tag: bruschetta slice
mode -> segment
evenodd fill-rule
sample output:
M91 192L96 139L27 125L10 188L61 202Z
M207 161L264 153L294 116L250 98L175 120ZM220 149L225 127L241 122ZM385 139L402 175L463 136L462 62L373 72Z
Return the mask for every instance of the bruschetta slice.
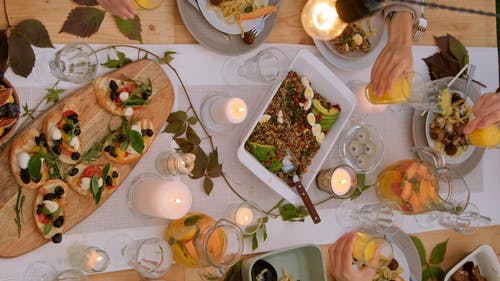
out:
M43 237L50 240L55 243L60 243L62 240L63 227L65 218L66 192L68 188L67 184L60 180L54 179L56 180L50 180L43 184L38 190L34 203L33 214L35 223L38 230L42 233Z
M68 169L66 181L71 188L78 193L86 197L94 198L95 203L98 204L103 195L117 187L120 183L120 173L118 168L109 164L109 163L103 166L91 165L82 163Z

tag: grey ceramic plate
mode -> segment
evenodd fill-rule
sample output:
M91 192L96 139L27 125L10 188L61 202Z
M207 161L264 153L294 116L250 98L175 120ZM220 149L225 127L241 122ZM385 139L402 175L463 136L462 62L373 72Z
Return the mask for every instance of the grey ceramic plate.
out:
M422 276L422 270L419 256L417 250L409 236L401 230L399 229L396 233L392 235L394 242L398 248L402 251L405 256L411 272L415 280L411 277L411 281L420 281Z
M414 110L412 120L412 135L415 146L429 146L426 136L425 130L426 122L426 114L422 115L422 111ZM475 168L482 159L485 149L476 147L473 153L466 159L463 162L455 164L448 164L448 166L460 174L464 175L467 174ZM472 84L469 94L470 99L474 102L480 97L480 90ZM459 79L449 88L461 91L465 88L466 81L463 79ZM420 152L418 154L419 158L425 161L433 162L429 156ZM448 82L453 78L448 77L441 80Z
M211 25L207 21L198 10L197 10L186 0L177 0L178 10L185 25L191 34L198 42L211 51L219 54L231 56L240 55L249 52L257 47L264 42L271 32L277 20L277 15L279 11L279 6L277 12L272 14L266 19L266 23L264 29L255 39L254 43L249 45L244 42L239 34L231 35L227 35L230 39L230 41L226 40L220 33L220 32ZM281 0L270 0L269 5L275 5Z

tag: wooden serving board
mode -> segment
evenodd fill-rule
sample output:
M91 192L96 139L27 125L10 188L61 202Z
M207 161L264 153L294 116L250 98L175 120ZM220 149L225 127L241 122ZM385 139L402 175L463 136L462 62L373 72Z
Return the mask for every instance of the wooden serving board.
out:
M17 226L14 220L18 186L10 170L9 162L10 144L0 152L0 257L15 257L31 251L50 241L43 238L41 233L36 229L33 213L33 203L37 190L31 190L23 189L23 195L27 196L22 211L22 221L23 219L21 238L18 237ZM119 78L122 74L137 81L145 81L149 78L152 83L153 93L149 100L150 102L145 108L133 110L135 120L146 118L153 122L155 130L155 137L158 135L172 108L175 97L171 81L160 66L151 60L141 60L125 66L105 76ZM43 119L51 111L60 109L66 101L77 106L80 112L79 120L82 133L81 138L84 151L88 150L94 143L102 139L108 132L108 126L111 121L120 123L120 118L109 113L98 105L92 85L89 84L60 101L53 107L39 116L30 126L40 130ZM79 223L98 208L118 187L116 187L111 193L104 193L99 205L95 205L92 197L88 198L80 195L71 189L67 190L67 203L65 213L64 231L67 231ZM113 164L120 169L120 179L122 183L134 167L136 163L123 165Z

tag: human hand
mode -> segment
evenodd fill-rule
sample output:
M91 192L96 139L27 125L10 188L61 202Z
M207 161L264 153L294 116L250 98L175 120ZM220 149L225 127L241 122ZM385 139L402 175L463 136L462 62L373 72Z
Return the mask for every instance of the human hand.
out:
M478 128L483 128L487 126L495 123L500 122L500 91L497 91L497 93L487 93L481 96L473 106L472 111L474 113L474 117L465 127L463 131L466 135Z
M136 14L136 11L134 5L130 2L134 0L97 0L102 7L113 15L117 16L125 20L134 18Z
M356 236L356 232L351 232L344 235L340 238L329 248L330 268L331 273L336 281L372 281L376 270L366 266L358 270L353 268L352 263L352 253L354 244L354 240Z
M403 12L401 13L396 13L390 21L388 25L389 34L389 38L386 45L378 56L372 68L371 75L371 85L373 90L376 95L381 95L385 92L390 91L394 81L406 71L412 72L413 68L412 41L411 37L412 27L412 19L411 14Z

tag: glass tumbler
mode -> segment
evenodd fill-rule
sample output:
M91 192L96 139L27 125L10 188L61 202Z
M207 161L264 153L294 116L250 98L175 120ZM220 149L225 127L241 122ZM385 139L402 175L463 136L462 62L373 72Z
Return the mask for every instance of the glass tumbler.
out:
M55 53L54 57L49 62L50 73L60 80L66 81L78 84L87 83L95 76L98 64L98 59L93 49L88 44L80 42L75 42L67 45Z
M148 239L134 240L125 246L122 251L123 257L127 264L132 267L145 277L150 278L158 278L164 275L168 270L172 262L172 254L169 245L163 240L156 238L150 238Z

